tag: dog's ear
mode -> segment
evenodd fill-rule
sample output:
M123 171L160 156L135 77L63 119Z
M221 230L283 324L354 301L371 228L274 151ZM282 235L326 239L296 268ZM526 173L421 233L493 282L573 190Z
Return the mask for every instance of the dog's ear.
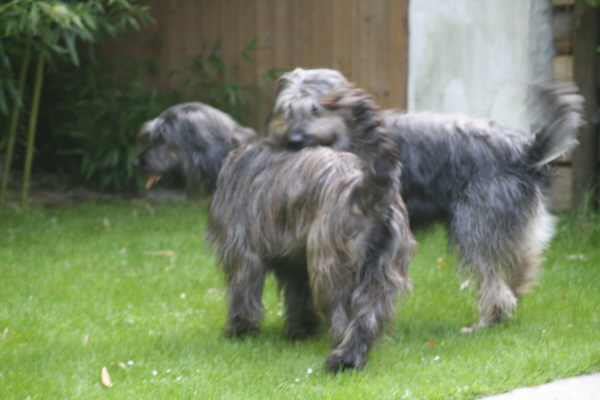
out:
M140 129L137 138L138 142L142 137L147 136L151 138L154 131L158 123L158 118L155 118L144 123Z
M275 92L275 99L277 99L281 93L283 91L287 88L290 81L289 80L287 76L286 75L288 74L285 74L279 78L276 83Z

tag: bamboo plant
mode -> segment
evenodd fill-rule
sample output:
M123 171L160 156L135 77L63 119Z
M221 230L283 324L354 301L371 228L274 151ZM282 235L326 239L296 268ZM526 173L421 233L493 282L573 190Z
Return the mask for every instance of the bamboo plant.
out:
M79 65L77 43L82 42L90 44L95 43L106 33L113 37L128 27L139 28L139 21L145 22L150 20L147 6L138 5L134 0L85 0L81 1L65 0L9 0L0 6L0 68L3 72L0 76L0 112L7 113L8 108L12 108L0 197L0 201L4 201L8 176L16 135L18 117L22 104L23 94L26 84L29 57L33 56L38 60L34 78L31 110L29 114L28 132L21 200L23 205L27 203L32 161L34 153L36 125L41 93L45 76L44 71L46 64L52 64L67 56L75 65ZM11 59L16 59L21 66L19 82L15 85ZM16 51L25 46L28 50L23 53Z

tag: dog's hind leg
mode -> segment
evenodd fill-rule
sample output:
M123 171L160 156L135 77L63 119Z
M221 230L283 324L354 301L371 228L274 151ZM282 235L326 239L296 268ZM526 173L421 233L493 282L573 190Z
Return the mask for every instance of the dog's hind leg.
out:
M499 322L507 316L509 316L517 305L517 298L507 283L503 272L491 267L483 269L488 272L483 274L478 273L476 277L479 287L479 317L477 322L471 326L461 328L461 332L468 333L486 326L490 324Z
M517 305L517 298L526 294L528 289L536 283L536 279L542 259L541 253L553 235L555 219L547 211L540 197L530 217L523 216L523 220L527 220L520 231L521 233L513 232L513 237L497 247L495 253L489 251L484 262L481 254L474 257L471 253L471 266L479 285L479 298L480 314L479 319L473 326L460 330L465 333L492 323L498 322L510 315ZM484 245L473 246L481 250Z
M516 296L520 297L528 293L529 288L537 283L537 276L543 259L542 252L554 234L555 218L548 213L541 200L540 200L535 211L534 217L530 219L528 225L524 228L523 238L519 243L515 264L510 272L509 284Z
M245 264L230 268L226 265L226 271L229 271L228 278L229 308L227 318L227 324L225 334L228 337L242 337L246 335L257 331L262 318L262 310L263 308L261 300L266 276L266 269L262 261L256 254L247 252L243 257L237 258Z
M320 316L315 312L308 274L305 265L295 268L275 268L274 271L280 286L284 292L284 298L286 310L286 333L289 338L296 340L300 340L312 337L317 333L320 322Z

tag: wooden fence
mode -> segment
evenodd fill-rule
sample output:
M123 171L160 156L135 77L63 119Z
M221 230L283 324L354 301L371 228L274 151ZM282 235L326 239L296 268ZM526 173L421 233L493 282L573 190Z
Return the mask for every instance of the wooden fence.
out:
M221 43L220 57L230 65L237 65L243 83L260 87L260 102L249 111L246 123L261 132L273 99L273 85L264 83L264 73L273 68L333 68L339 70L350 80L371 92L382 107L406 108L408 37L408 0L147 0L156 23L133 35L129 42L113 43L111 51L124 51L135 59L151 57L157 61L160 69L148 82L161 90L170 90L180 81L165 79L169 71L184 69L187 58L211 49L217 41ZM250 54L255 61L255 65L242 61L240 55L242 50L253 38L260 38L257 50Z
M580 144L567 160L558 162L557 174L552 192L554 206L559 209L580 208L586 206L596 209L598 205L600 182L599 164L600 158L597 117L600 82L599 56L598 49L600 45L600 15L597 7L593 7L584 0L551 0L554 7L554 31L557 53L553 63L554 75L556 79L576 81L585 100L584 117L587 123L581 128L578 138Z

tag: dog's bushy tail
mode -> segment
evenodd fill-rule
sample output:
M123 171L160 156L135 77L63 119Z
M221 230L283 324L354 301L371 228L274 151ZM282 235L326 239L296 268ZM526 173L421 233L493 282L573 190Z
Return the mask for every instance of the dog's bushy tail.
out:
M584 99L578 92L577 86L571 82L554 81L550 79L543 79L530 83L529 88L527 102L529 122L533 127L539 129L535 132L534 149L535 166L540 167L564 155L574 148L579 143L576 139L578 128L584 124L582 117Z
M350 133L350 150L365 162L364 169L365 176L364 187L364 194L375 203L385 204L391 202L391 196L395 196L399 191L399 179L400 173L399 148L392 140L379 115L378 108L367 93L351 84L347 84L332 90L328 95L323 98L322 103L325 107L333 111L338 110L343 113Z

